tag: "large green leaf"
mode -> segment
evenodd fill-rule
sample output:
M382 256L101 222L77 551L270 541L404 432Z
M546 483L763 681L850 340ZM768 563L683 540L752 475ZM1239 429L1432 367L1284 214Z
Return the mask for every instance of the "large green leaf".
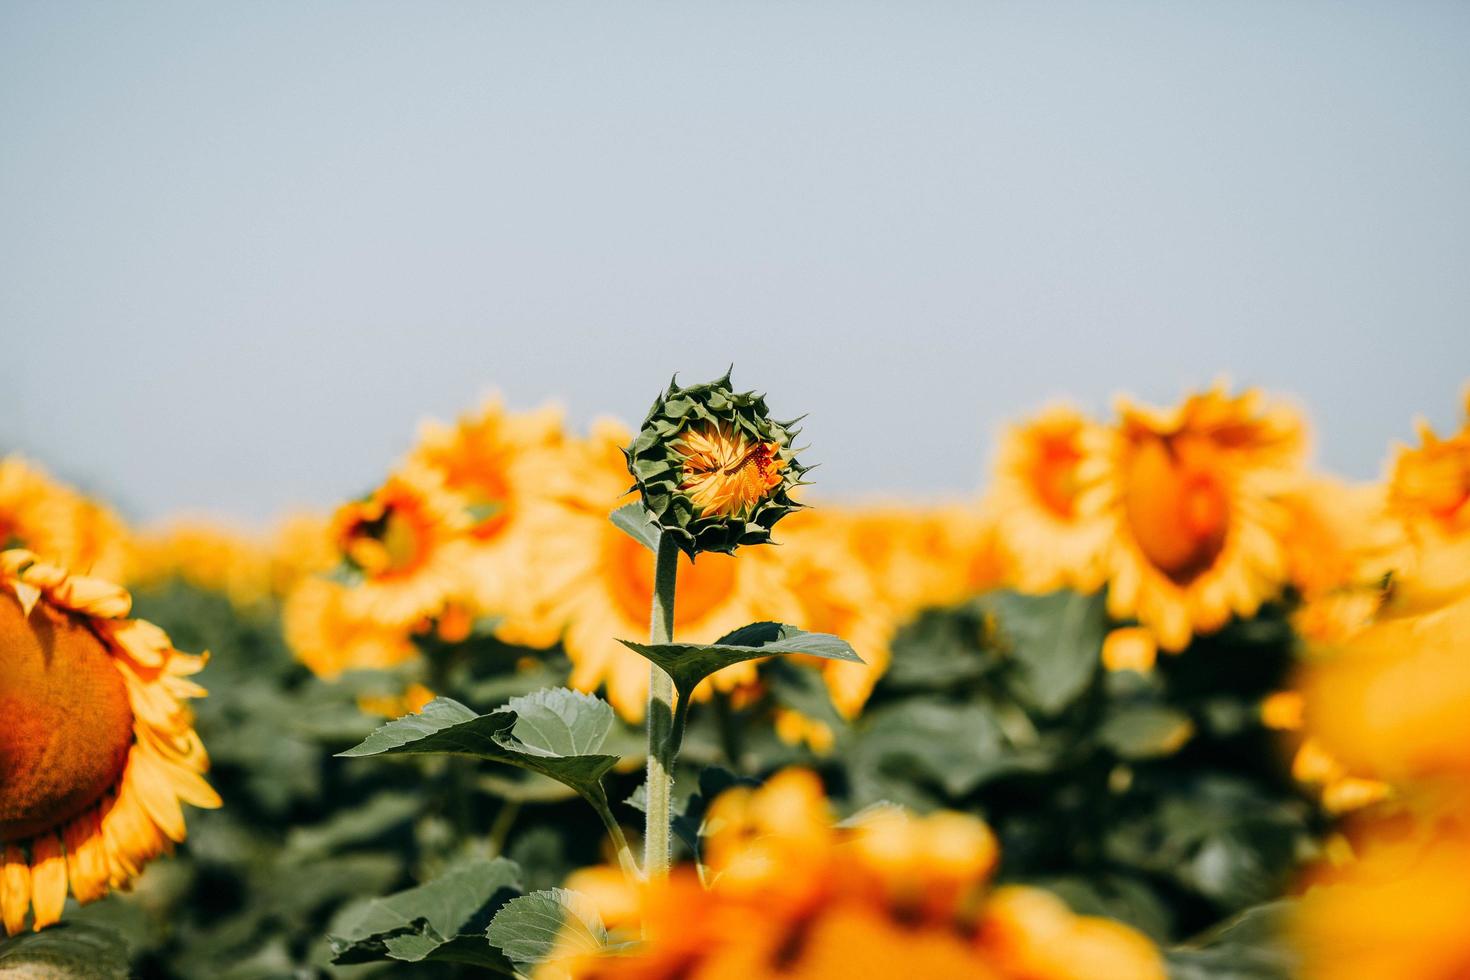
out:
M949 801L963 796L990 778L1005 772L1035 767L1034 754L1010 749L995 719L980 705L958 705L914 700L875 709L861 720L849 757L855 802L866 805L886 798L923 809L944 801L923 794L922 785L937 784Z
M590 800L604 801L601 779L618 761L618 756L578 750L600 748L612 724L612 709L599 698L558 687L511 700L507 707L482 716L450 698L435 698L419 714L407 716L382 726L359 745L339 755L346 757L404 754L456 754L506 764L545 775L562 782Z
M43 980L62 980L66 978L87 978L91 980L125 980L130 975L127 943L116 933L94 924L63 922L40 932L21 934L8 939L0 939L0 975Z
M830 634L806 632L795 627L773 622L761 622L744 626L709 644L674 643L650 644L626 640L619 641L655 664L669 674L682 697L687 699L702 680L721 669L746 661L784 654L794 654L859 663L864 662L846 641Z
M999 630L1019 669L1017 680L1022 695L1044 714L1055 715L1075 701L1087 687L1100 668L1100 650L1108 626L1101 594L1086 595L1064 590L1045 595L1035 596L1003 591L984 596L981 604L997 617Z
M585 896L559 887L512 899L493 918L486 933L488 940L525 973L531 973L535 968L568 956L612 951L608 935L599 915Z
M520 873L515 863L499 858L466 863L429 882L367 903L354 915L337 924L342 934L329 937L336 964L351 964L383 960L469 962L511 973L510 964L484 939L483 932L494 913L520 890Z
M661 532L651 515L641 502L632 502L613 511L609 519L617 527L651 551L657 552Z

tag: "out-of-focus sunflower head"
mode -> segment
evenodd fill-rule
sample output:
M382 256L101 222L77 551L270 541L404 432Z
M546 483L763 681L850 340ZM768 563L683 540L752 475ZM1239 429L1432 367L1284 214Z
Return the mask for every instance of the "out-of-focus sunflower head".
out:
M808 469L797 461L792 441L799 431L770 417L763 395L731 390L729 372L723 378L703 384L680 388L675 381L656 400L631 446L625 452L627 464L643 503L661 529L691 558L702 552L732 553L741 545L766 543L776 522L800 506L791 495Z
M438 473L410 462L389 475L383 484L365 498L342 505L333 517L333 537L345 561L362 576L360 584L351 591L350 602L364 618L399 627L437 616L449 599L464 593L465 553L471 518L460 498L446 490Z
M220 799L203 778L208 762L184 702L205 692L188 678L202 667L205 659L178 653L162 630L144 621L127 619L132 599L125 590L101 580L75 575L22 549L0 553L0 813L0 918L9 934L23 930L29 914L36 930L58 921L69 890L82 904L131 885L147 863L186 838L181 802L201 807L219 807Z
M1108 546L1109 612L1117 619L1135 618L1155 631L1162 649L1181 650L1193 634L1217 630L1233 615L1250 616L1285 584L1287 573L1283 537L1286 516L1278 498L1300 470L1305 448L1304 424L1296 410L1281 404L1264 404L1253 390L1231 397L1219 388L1189 397L1174 409L1158 409L1121 401L1117 426L1099 433L1106 445L1087 474L1079 508L1109 517L1113 530Z
M1025 591L1046 592L1069 584L1083 591L1093 591L1101 584L1103 547L1107 539L1107 524L1078 507L1089 457L1096 452L1099 440L1092 436L1098 425L1079 411L1065 405L1053 405L1022 424L1007 428L997 452L993 498L994 506L1004 519L996 523L1002 544L1010 558L1016 583Z
M1396 579L1391 600L1396 613L1420 612L1451 602L1470 591L1470 417L1452 437L1440 438L1425 423L1420 424L1421 445L1417 448L1401 447L1390 468L1387 493L1389 510L1402 524L1410 540L1411 562L1406 574Z

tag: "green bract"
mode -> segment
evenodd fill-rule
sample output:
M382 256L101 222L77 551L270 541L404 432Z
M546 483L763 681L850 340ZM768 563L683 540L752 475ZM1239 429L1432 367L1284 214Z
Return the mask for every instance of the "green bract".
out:
M776 521L802 506L789 496L808 470L797 461L792 443L799 430L791 428L799 419L779 423L771 418L763 394L732 391L729 371L724 377L702 384L680 388L675 381L657 398L630 447L623 452L651 522L691 558L702 552L732 553L741 545L767 543ZM688 486L693 475L687 466L684 440L690 435L710 435L720 433L726 445L775 446L771 456L777 465L767 468L780 480L753 500L729 513L704 513ZM737 455L713 478L735 480L748 459Z

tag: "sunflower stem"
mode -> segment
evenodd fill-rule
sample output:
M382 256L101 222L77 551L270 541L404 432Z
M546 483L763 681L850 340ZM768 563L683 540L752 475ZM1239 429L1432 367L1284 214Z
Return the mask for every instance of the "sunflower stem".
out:
M650 880L665 878L669 872L671 845L671 796L676 746L672 738L674 689L672 678L656 665L650 665L650 682L647 718L648 752L646 783L646 809L644 871ZM660 536L656 557L651 615L650 642L657 645L672 642L673 637L678 548L671 536L664 534Z

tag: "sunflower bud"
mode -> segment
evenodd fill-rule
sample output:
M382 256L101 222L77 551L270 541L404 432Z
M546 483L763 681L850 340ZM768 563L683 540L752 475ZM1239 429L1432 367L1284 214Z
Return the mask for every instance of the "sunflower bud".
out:
M797 461L791 443L798 430L789 428L799 419L784 423L771 420L763 395L733 392L728 374L713 382L682 388L672 383L654 404L630 448L624 451L642 501L657 525L691 558L702 552L733 553L737 546L769 542L771 527L784 516L801 506L788 496L807 470Z

